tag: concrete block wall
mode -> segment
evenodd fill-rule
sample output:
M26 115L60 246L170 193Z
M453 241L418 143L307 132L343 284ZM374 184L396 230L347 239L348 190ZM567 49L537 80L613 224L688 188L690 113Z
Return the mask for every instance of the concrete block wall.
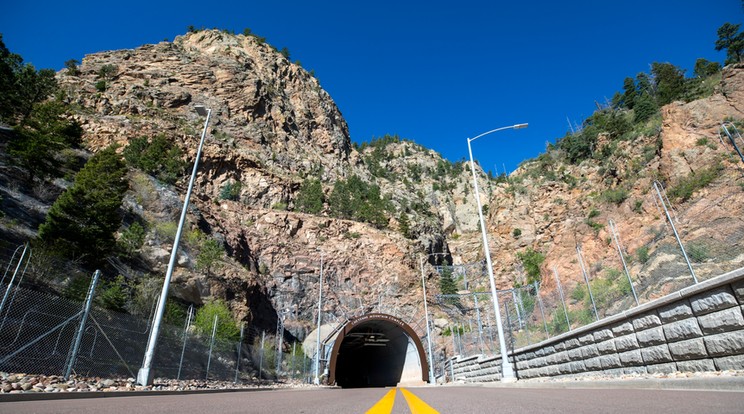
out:
M509 355L518 377L523 379L558 376L618 375L636 373L665 373L728 370L744 370L744 269L740 269L679 291L619 314L536 344L516 350ZM447 374L454 373L455 380L478 382L496 381L500 379L500 357L476 356L462 359L454 358L448 361Z

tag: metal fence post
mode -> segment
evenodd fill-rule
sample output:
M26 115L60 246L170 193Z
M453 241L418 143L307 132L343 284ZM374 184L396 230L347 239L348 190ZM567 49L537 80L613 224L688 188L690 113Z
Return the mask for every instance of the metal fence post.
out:
M96 270L94 273L93 278L88 291L76 337L65 373L64 380L68 380L74 367L87 320L92 304L93 297L95 293L95 289L100 276L100 270Z
M608 222L614 240L626 275L629 282L632 293L637 306L639 305L639 301L630 275L628 269L622 250L615 222L610 218Z
M296 340L293 344L291 358L290 371L291 369L291 379L295 379L296 369L295 370L296 350L296 342L297 344Z
M277 378L280 374L281 370L283 341L284 326L282 318L284 316L280 314L277 320L277 347L276 366L276 370Z
M658 181L654 181L653 185L656 192L660 200L665 213L668 220L670 224L676 239L682 252L684 258L686 262L695 284L697 284L698 280L683 245L666 205L664 198L661 193L660 187L660 183Z
M209 351L208 362L206 369L206 374L205 379L208 380L209 376L209 372L211 361L212 352L215 339L218 320L218 315L215 315L213 324L213 328L211 338Z
M6 290L2 299L0 302L0 315L2 312L14 281L28 249L29 245L30 244L26 243L20 258L17 264L14 272L9 282ZM5 277L3 275L3 280ZM14 255L15 257L15 252Z
M548 329L544 311L543 303L539 294L539 287L537 281L534 281L533 284L534 284L535 294L538 301L538 303L544 327L547 337L545 338L549 338L550 336Z
M237 348L237 352L236 367L235 374L234 383L237 383L238 379L239 370L241 357L242 348L242 344L244 337L244 333L245 323L242 323L241 326L240 337Z
M557 286L559 293L564 312L564 315L567 323L567 327L568 331L571 331L571 327L569 319L566 305L561 284L560 285L560 280L558 274L557 269L554 265L553 270L554 277L556 280Z
M730 122L727 122L721 125L732 144L737 153L744 163L744 156L736 142L734 135L728 129L727 125L731 126L737 137L741 140L741 135L738 130L734 124ZM720 139L720 132L719 137Z
M588 292L592 305L595 315L597 321L599 321L598 313L592 292L584 262L583 257L581 251L581 246L577 243L576 249L581 269L584 280L585 280Z
M259 367L259 379L262 379L262 368L264 349L265 335L265 331L262 331L262 335L260 348Z
M478 328L478 334L479 346L481 354L484 354L483 333L483 328L481 318L477 296L477 294L473 293L474 302L476 311L476 315Z
M185 352L186 345L188 337L188 330L190 326L193 315L193 304L189 308L186 322L184 330L183 339L182 353L181 354L177 376L177 380L180 380L181 371Z

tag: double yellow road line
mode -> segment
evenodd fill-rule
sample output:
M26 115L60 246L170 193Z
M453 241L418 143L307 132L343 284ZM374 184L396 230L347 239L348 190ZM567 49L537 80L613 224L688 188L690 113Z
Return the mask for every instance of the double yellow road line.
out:
M404 397L412 414L438 414L440 413L431 407L418 397L411 392L404 388L399 388ZM388 392L371 408L365 414L388 414L392 412L394 405L397 388L393 388Z

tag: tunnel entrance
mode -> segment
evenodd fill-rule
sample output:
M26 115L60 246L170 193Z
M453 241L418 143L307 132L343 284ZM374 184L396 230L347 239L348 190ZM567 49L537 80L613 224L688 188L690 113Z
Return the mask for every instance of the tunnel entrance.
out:
M427 381L428 366L422 344L418 336L409 325L394 316L385 314L367 314L349 321L340 332L334 343L329 364L329 382L345 388L395 386L400 383L409 383Z

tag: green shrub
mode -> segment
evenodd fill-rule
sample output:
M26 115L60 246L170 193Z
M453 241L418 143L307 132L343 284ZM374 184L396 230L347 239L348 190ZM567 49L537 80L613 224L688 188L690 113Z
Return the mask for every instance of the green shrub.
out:
M177 234L178 225L176 222L158 222L155 227L155 234L161 238L165 242L171 243L175 240L176 232Z
M211 336L215 315L217 318L217 323L216 338L229 341L235 341L239 339L240 333L239 327L226 303L220 299L209 301L197 310L194 320L194 327L197 332L207 337Z
M179 147L176 146L163 135L157 135L150 140L146 137L133 138L125 148L123 152L124 158L130 166L137 168L153 176L166 183L173 184L184 174L186 163L182 158L182 153Z
M127 257L132 257L137 250L139 250L144 242L146 232L144 228L141 224L134 222L121 233L117 243L120 251Z
M239 200L240 195L242 188L242 183L239 181L227 181L222 187L220 193L220 198L224 200L231 200L235 201Z
M639 247L636 251L637 258L640 263L645 264L649 259L650 258L649 253L649 248L646 246L641 246L643 247Z
M705 261L710 258L709 248L704 244L700 243L690 243L686 248L686 252L691 260L696 263L701 263Z
M586 288L587 287L581 284L577 284L571 294L571 297L574 301L579 302L583 301L587 296L588 298L588 293Z
M590 219L590 220L600 215L600 211L594 208L589 212L587 218Z
M86 298L87 293L92 279L89 275L76 275L69 280L62 290L62 296L67 299L79 302L83 302Z
M512 233L514 238L519 238L521 236L522 232L522 230L518 228L514 228Z
M541 280L540 267L545 260L545 256L532 248L529 248L522 252L517 252L517 258L521 261L527 275L527 284L530 285Z
M126 312L126 306L129 300L129 288L126 281L122 275L118 275L114 280L108 281L102 281L99 286L96 300L99 305L107 309L119 312Z
M288 204L284 202L276 202L278 203L274 203L271 208L275 210L286 211L288 208Z
M553 332L553 334L557 334L568 331L569 327L566 321L566 315L562 306L559 305L555 312L552 316L549 323L549 331Z
M614 189L608 189L602 193L601 198L607 202L619 205L625 201L629 195L628 191L624 188L618 188Z
M693 172L687 176L681 179L667 190L667 195L672 202L676 201L681 202L687 201L694 193L694 192L707 186L712 183L715 179L719 177L724 168L720 163L713 166Z

